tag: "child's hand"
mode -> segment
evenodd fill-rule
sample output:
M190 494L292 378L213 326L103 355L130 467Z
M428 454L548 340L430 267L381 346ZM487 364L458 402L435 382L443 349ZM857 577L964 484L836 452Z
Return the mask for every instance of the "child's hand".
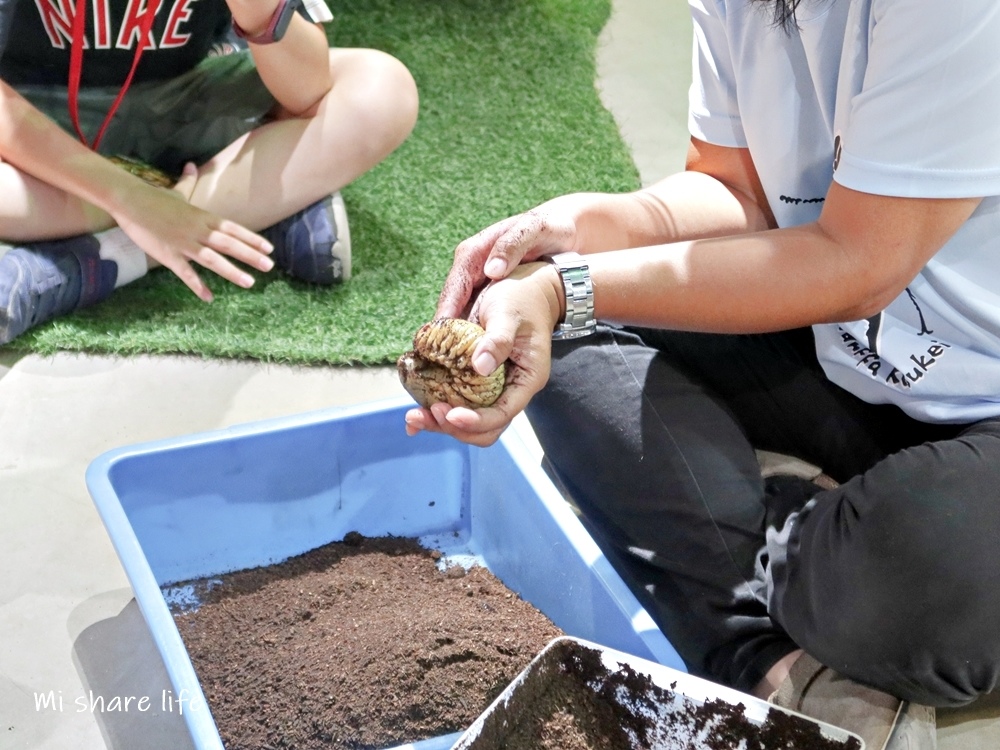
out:
M243 288L249 288L255 282L252 276L230 262L230 258L265 272L273 269L273 262L268 256L273 249L268 241L241 225L191 205L188 201L194 191L198 176L194 165L188 164L176 186L170 190L144 185L132 191L128 203L113 215L118 224L152 259L171 270L201 299L208 302L212 300L211 292L191 265L192 261Z

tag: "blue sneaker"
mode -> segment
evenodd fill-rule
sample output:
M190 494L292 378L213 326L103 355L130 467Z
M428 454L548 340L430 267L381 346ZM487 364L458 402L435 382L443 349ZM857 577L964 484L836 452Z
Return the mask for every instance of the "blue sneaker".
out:
M339 191L311 205L261 232L274 246L272 257L278 267L297 279L315 284L330 285L348 280L351 274L351 246L345 205Z
M114 289L118 272L117 263L99 258L99 241L92 235L82 235L64 240L36 243L29 246L12 248L0 257L0 346L8 343L28 329L80 308L94 304L108 297Z

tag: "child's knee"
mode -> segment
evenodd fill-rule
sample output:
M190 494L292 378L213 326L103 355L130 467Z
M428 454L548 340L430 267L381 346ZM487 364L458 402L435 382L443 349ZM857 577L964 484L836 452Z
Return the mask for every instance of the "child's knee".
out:
M369 77L371 97L369 104L371 115L376 122L370 123L395 141L393 147L407 137L416 123L419 101L417 86L409 69L399 60L385 53L374 51L370 61Z
M350 116L360 131L366 133L375 149L390 151L399 145L411 132L416 122L419 102L417 86L409 69L398 59L384 52L364 49L366 50L351 50L349 59L337 56L340 51L334 50L331 57L337 108L350 110ZM338 111L333 116L343 116L344 112Z

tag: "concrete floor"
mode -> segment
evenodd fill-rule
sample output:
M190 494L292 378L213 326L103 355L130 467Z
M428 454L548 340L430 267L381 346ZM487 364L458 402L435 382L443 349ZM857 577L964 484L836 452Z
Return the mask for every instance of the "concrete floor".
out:
M402 394L393 370L386 368L301 368L171 357L118 359L61 354L52 357L18 356L0 351L0 679L0 750L165 750L183 750L191 745L179 716L167 713L96 714L76 711L74 701L89 694L155 696L170 686L120 565L84 484L84 472L92 460L106 450L134 443L215 429L235 424ZM690 24L682 0L615 0L613 18L603 34L599 55L599 89L618 120L646 184L681 167L685 148L686 92L690 67ZM1000 709L997 701L983 701L967 710L939 714L939 737L941 750L971 750L1000 747ZM35 695L51 692L65 708L36 708Z

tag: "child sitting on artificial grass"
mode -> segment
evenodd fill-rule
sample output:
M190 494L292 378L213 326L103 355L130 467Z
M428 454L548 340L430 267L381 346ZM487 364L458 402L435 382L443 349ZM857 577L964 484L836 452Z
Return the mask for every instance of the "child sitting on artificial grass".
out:
M191 264L195 263L244 288L254 280L238 263L266 272L276 265L298 279L320 284L335 284L350 276L350 245L339 189L380 162L408 136L416 119L417 95L412 76L397 59L376 50L330 48L321 23L333 19L323 0L150 0L143 12L127 0L100 4L43 1L0 6L0 237L13 247L0 250L0 346L37 324L104 299L157 264L169 267L199 298L210 302L212 294ZM98 154L139 159L178 179L172 188L153 185ZM248 43L232 44L230 33Z

